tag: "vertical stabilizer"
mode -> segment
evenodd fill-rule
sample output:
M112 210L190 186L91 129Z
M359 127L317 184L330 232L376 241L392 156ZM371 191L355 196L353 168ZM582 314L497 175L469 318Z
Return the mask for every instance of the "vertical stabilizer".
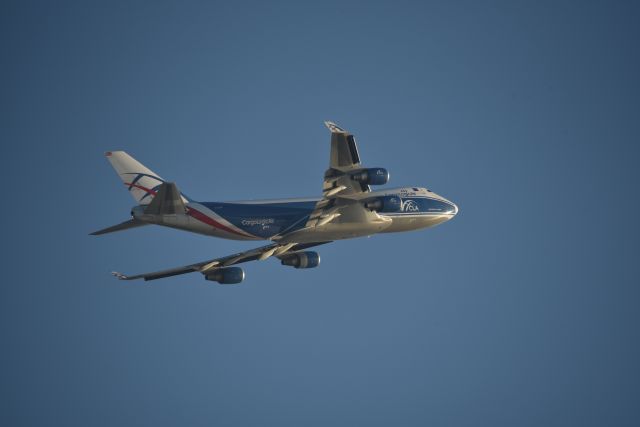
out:
M162 178L136 160L124 151L114 151L104 153L132 196L138 204L145 205L150 204L160 187L165 182Z

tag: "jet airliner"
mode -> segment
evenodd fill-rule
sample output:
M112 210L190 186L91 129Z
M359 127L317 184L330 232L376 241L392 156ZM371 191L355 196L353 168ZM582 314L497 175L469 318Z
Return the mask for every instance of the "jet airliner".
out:
M153 280L198 271L208 280L224 284L241 283L245 277L244 271L235 265L249 261L276 258L284 265L300 269L313 268L320 264L319 253L307 249L338 240L368 236L380 233L411 231L435 226L451 219L458 213L458 207L452 202L423 187L408 187L374 190L370 187L387 184L390 172L380 167L363 167L354 136L330 121L325 123L331 133L330 164L325 173L321 197L311 198L233 202L199 202L188 197L178 189L175 183L166 181L123 151L106 152L106 156L137 204L131 211L131 220L91 233L97 235L153 224L226 239L243 240L269 240L270 244L246 251L189 265L145 274L127 275L116 272L111 273L121 280Z

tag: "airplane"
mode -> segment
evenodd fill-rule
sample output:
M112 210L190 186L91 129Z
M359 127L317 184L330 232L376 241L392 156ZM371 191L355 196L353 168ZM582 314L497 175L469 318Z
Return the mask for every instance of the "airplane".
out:
M106 152L106 156L137 204L131 211L131 220L91 233L98 235L154 224L225 239L242 240L269 240L270 244L250 250L185 266L143 274L127 275L117 272L111 273L120 280L143 279L147 281L189 273L198 272L207 280L225 284L236 284L245 280L244 270L236 265L250 261L277 258L283 265L301 269L315 268L321 263L319 253L307 249L338 240L369 236L374 234L410 231L432 227L452 219L458 212L458 205L423 187L408 187L374 190L370 187L387 184L390 176L388 171L382 167L367 168L362 166L354 135L328 121L324 123L331 132L330 162L323 179L322 197L228 202L199 202L186 196L173 182L166 181L122 150Z

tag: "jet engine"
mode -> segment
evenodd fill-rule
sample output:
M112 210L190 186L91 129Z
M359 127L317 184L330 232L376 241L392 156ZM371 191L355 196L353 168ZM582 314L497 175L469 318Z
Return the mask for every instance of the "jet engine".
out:
M383 185L388 182L390 177L389 173L386 169L382 168L370 168L366 169L362 169L351 175L352 180L359 182L363 184L372 185Z
M206 280L213 281L217 282L221 284L237 284L242 282L245 278L245 274L242 268L236 267L229 267L227 268L221 268L214 270L206 275L205 278Z
M297 252L287 255L281 259L281 264L284 265L291 266L298 269L303 268L312 268L317 267L320 263L320 257L318 253L311 251L305 252Z
M364 205L367 209L378 212L390 212L388 213L396 212L400 212L402 208L402 202L398 196L384 196L366 201Z

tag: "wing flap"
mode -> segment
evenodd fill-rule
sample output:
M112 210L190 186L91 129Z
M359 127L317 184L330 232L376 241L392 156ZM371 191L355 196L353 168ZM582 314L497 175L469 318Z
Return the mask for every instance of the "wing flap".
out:
M330 167L341 170L348 169L355 169L361 162L354 136L345 130L339 127L334 123L326 120L325 124L331 132L331 142Z

